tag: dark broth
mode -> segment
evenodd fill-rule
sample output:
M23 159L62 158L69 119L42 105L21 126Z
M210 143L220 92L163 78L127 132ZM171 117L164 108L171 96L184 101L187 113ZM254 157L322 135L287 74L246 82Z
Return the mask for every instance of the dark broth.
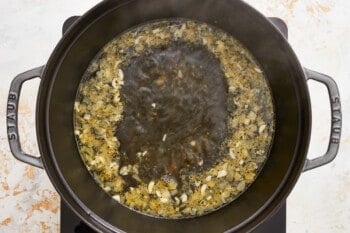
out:
M169 174L179 181L180 170L186 168L197 171L210 168L221 158L219 150L226 137L227 132L227 97L228 87L225 76L221 69L219 61L205 47L182 42L174 42L163 48L149 48L136 58L132 60L128 66L121 68L124 72L124 84L121 89L121 100L125 105L123 114L124 118L120 123L116 131L116 136L120 142L119 152L126 156L121 157L121 166L132 164L139 164L139 175L142 181L147 183L154 179L159 179L164 175ZM136 153L147 151L147 155L140 159Z

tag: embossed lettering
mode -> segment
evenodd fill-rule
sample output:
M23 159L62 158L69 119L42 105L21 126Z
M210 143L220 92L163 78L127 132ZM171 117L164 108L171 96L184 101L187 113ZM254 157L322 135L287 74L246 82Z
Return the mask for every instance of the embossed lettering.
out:
M13 132L12 132L8 134L8 138L9 140L13 140L17 139L17 134Z
M340 133L341 132L341 128L334 127L333 130L332 128L333 133Z
M336 116L335 115L332 119L332 122L335 123L342 121L341 120L341 118Z
M14 124L8 123L7 127L8 131L10 129L15 129L16 127L16 125Z
M340 114L341 112L341 108L340 107L336 108L333 107L332 110L333 113L337 113Z
M16 109L16 105L13 103L8 103L7 108L9 111L12 111Z
M333 99L332 97L332 102L333 104L338 103L340 103L340 99L338 97L334 97Z
M17 99L17 94L16 93L12 93L12 91L9 95L8 99L15 100Z
M335 144L339 144L339 138L331 138L331 142Z
M7 119L14 121L16 120L16 114L12 113L10 113L7 115Z

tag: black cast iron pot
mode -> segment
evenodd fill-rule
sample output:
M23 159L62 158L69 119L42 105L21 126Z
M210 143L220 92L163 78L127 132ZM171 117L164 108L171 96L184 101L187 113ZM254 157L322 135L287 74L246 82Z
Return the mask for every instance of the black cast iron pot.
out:
M55 187L63 199L85 222L98 231L107 232L189 232L194 233L239 231L244 232L252 230L275 211L285 200L302 172L325 164L333 160L338 151L341 129L341 114L339 93L335 82L328 76L303 68L286 40L274 26L261 14L243 2L236 0L117 0L102 2L77 20L60 41L46 65L18 75L12 82L8 99L7 126L9 142L13 155L18 159L29 164L45 169ZM248 190L232 203L208 215L189 219L171 220L149 217L133 211L121 205L104 192L96 183L86 168L79 154L73 133L73 107L77 89L82 76L89 63L100 49L115 36L131 27L152 20L178 17L192 19L208 23L222 29L231 34L247 47L262 66L272 90L276 112L276 128L274 141L266 164L258 177ZM328 89L332 112L331 132L328 150L323 156L310 160L306 159L311 129L311 110L307 82L309 78L323 83ZM21 86L25 81L40 76L41 81L38 97L36 115L37 136L41 157L34 157L23 152L19 142L17 122L17 109Z

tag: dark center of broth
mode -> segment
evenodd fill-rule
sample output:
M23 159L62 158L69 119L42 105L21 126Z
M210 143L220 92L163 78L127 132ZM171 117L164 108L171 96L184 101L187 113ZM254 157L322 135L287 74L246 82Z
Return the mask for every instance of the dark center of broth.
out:
M198 171L212 167L221 157L219 151L227 133L227 93L228 85L220 66L220 62L203 46L182 42L172 42L164 47L153 47L146 49L137 57L132 59L129 65L123 68L124 74L124 84L121 89L121 98L124 103L124 117L116 131L116 135L120 142L121 166L132 164L139 164L139 177L145 182L160 178L164 175L170 175L177 179L182 169Z

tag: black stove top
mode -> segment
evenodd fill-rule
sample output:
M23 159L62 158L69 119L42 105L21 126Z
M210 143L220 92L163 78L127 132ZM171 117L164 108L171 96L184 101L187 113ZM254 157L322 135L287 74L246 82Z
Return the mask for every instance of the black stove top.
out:
M61 202L61 214L60 233L97 233L88 226L77 216L70 210L68 206ZM252 233L286 233L286 204L283 204L279 210L271 217L255 229Z
M61 201L61 213L60 232L63 233L97 233L84 223L78 216L73 213L65 203ZM276 213L256 228L252 233L286 233L286 203L284 203ZM281 32L288 39L288 30L286 24L281 19L273 17L269 17L269 19ZM79 16L74 16L67 19L64 23L62 31L63 35L67 30L78 17Z

